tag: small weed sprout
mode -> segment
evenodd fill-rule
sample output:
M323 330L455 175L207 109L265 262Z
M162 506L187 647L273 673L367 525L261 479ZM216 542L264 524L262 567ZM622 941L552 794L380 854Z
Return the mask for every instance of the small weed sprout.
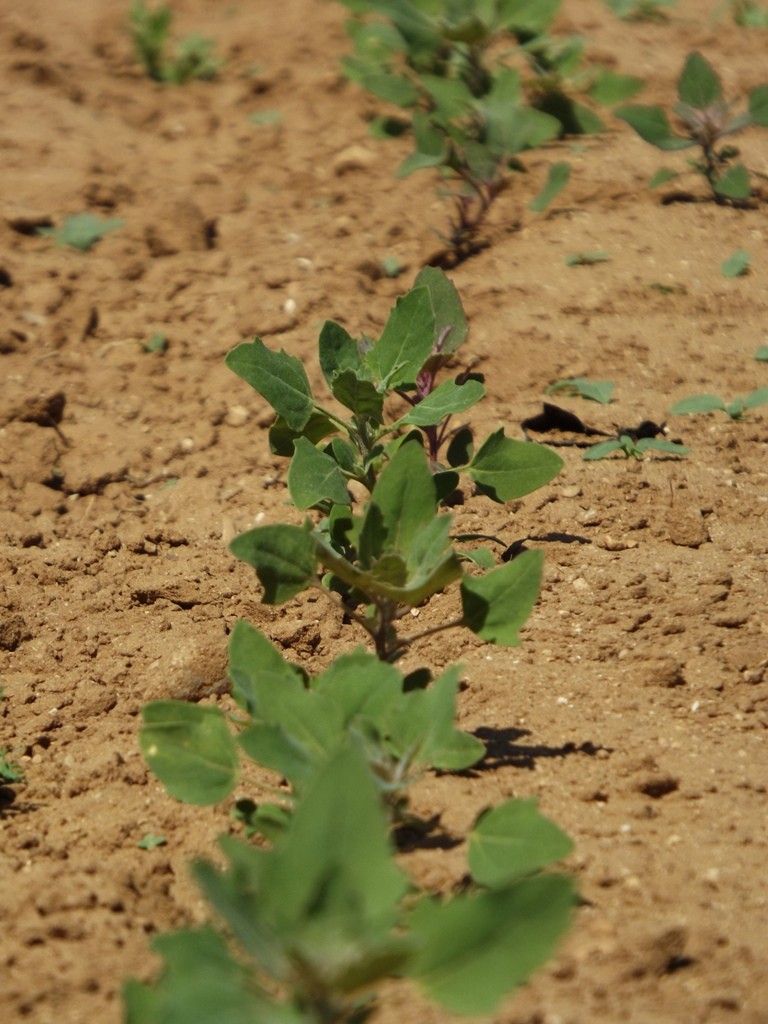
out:
M604 0L605 5L610 9L621 19L627 21L664 21L668 17L666 9L675 6L677 0Z
M749 410L768 403L768 387L763 387L752 392L744 397L737 397L728 403L719 396L712 394L704 394L692 396L677 403L670 408L669 413L673 415L705 413L715 411L723 411L733 420L743 419Z
M658 451L666 454L680 457L689 454L691 449L676 442L655 438L633 438L630 434L624 433L613 439L593 445L584 452L583 459L589 461L600 460L615 452L621 452L626 459L633 458L641 462L648 451Z
M60 228L41 227L36 230L39 235L53 237L58 245L73 248L81 252L87 252L105 235L122 227L124 222L118 219L106 220L101 220L89 213L83 213L70 216L65 220Z
M0 783L19 783L24 781L24 775L23 771L16 762L11 759L8 746L0 749Z
M712 198L719 204L743 205L751 198L752 190L749 172L743 164L734 162L740 151L730 143L721 145L722 141L752 125L768 127L768 84L758 85L748 95L748 109L740 114L733 113L734 104L724 99L720 78L709 63L700 53L695 52L688 55L678 83L679 102L673 109L681 125L681 132L674 132L663 109L655 106L628 105L614 110L615 115L630 125L642 139L664 151L674 151L697 147L701 154L691 162L692 169L706 179ZM650 184L654 187L677 177L677 172L664 168L652 178Z

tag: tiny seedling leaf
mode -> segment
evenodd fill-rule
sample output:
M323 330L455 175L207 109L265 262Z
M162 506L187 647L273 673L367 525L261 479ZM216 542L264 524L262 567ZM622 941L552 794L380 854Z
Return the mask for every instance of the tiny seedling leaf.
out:
M749 100L749 111L751 116L752 122L760 126L768 127L768 83L757 87L750 93ZM766 26L768 26L768 11L765 12L766 20Z
M675 404L668 410L670 415L703 413L718 410L726 411L726 404L722 398L716 395L710 394L704 394L689 397Z
M156 835L151 832L149 832L141 839L136 844L138 848L145 850L152 850L156 848L167 844L167 839L163 836Z
M565 264L570 267L577 266L589 266L603 262L611 261L611 257L610 253L604 252L581 252L568 255L565 259Z
M649 188L654 189L669 181L673 180L679 176L679 172L663 167L654 173L648 182Z
M118 219L102 220L88 213L83 213L68 217L60 228L50 228L44 227L38 228L38 234L53 237L59 246L66 246L85 252L91 249L95 243L107 234L122 227L124 222Z
M571 168L567 162L558 162L549 169L547 181L544 187L540 192L529 204L529 208L532 212L539 213L543 212L563 189L567 184L570 178Z
M554 394L560 391L566 391L577 394L582 398L604 404L610 404L615 384L611 381L592 381L584 377L560 379L546 389L546 394Z
M757 361L768 362L768 345L763 345L758 348L755 354L755 358Z
M162 782L171 795L185 802L200 805L216 803L228 796L237 781L238 759L234 738L219 708L179 701L154 701L142 707L143 726L140 735L140 747L149 767Z
M750 271L751 258L749 253L745 250L737 250L724 260L721 265L721 271L723 275L728 278L733 278L741 276L746 276Z
M768 403L768 387L764 387L751 392L744 400L744 408L747 409L753 408Z

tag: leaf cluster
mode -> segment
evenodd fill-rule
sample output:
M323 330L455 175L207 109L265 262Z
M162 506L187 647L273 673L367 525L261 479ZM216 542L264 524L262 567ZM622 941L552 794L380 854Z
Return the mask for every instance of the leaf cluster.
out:
M347 24L356 52L343 63L347 75L378 98L399 108L398 116L378 118L373 124L377 134L394 136L410 131L415 149L399 168L401 177L421 169L433 169L445 183L454 209L447 245L457 261L476 250L478 231L491 205L506 185L509 170L523 170L517 155L566 134L600 131L605 126L591 109L573 98L585 93L593 103L614 104L633 96L643 83L604 69L584 67L583 41L576 37L556 40L548 32L562 0L502 0L492 3L480 0L342 0L355 16ZM540 213L569 181L570 165L561 162L551 170L548 182L531 207Z
M677 87L679 102L672 108L679 121L679 129L674 131L665 111L659 106L628 105L615 109L615 115L629 124L643 140L664 151L698 148L699 156L692 161L692 168L705 178L715 201L719 203L744 203L752 194L750 175L745 165L736 161L740 151L730 143L721 145L723 140L751 126L768 126L768 84L759 85L749 92L746 111L733 113L734 103L725 101L719 76L708 61L699 52L692 52L686 59ZM653 187L678 176L677 172L664 168L651 179Z
M195 80L209 80L216 76L222 62L214 56L215 42L195 34L190 34L177 42L175 56L167 57L167 50L173 17L171 8L164 4L153 9L148 8L144 0L133 0L129 18L131 35L137 57L151 79L158 82L179 85Z
M303 363L286 352L271 352L260 339L238 346L227 357L227 364L272 404L277 417L270 431L271 449L291 459L287 477L289 495L298 509L320 512L319 524L262 526L236 537L230 546L234 554L255 568L267 603L282 603L318 582L318 566L325 570L325 590L341 596L345 611L368 632L381 659L394 661L414 639L397 636L397 623L404 613L456 581L461 581L462 616L439 627L466 626L490 642L513 643L538 591L538 555L532 554L477 578L465 574L462 557L453 548L450 537L451 517L439 511L441 501L453 493L463 474L471 480L477 492L499 503L520 497L549 482L562 466L562 459L544 447L507 438L499 428L476 449L470 428L450 431L450 418L471 408L484 394L483 382L463 375L438 383L438 375L464 343L469 329L455 288L440 270L426 267L417 278L414 288L396 303L378 340L355 339L337 323L326 321L319 338L319 360L328 389L344 414L319 401L313 394ZM370 497L361 514L355 511L353 483L367 491ZM392 420L385 415L390 399L399 399L406 411Z
M289 782L291 805L309 786L318 773L351 738L357 743L384 802L396 819L405 806L405 790L424 770L458 771L481 761L486 749L480 740L454 727L459 671L454 665L425 689L419 676L404 678L398 669L361 650L338 657L322 674L309 678L298 666L287 661L261 632L242 620L232 630L229 646L229 669L233 697L241 713L230 722L219 707L176 701L151 702L142 709L141 749L150 767L174 798L197 805L218 803L230 796L241 778L241 755ZM285 799L279 806L265 805L248 816L249 831L262 831L271 837L284 819Z
M153 945L165 960L162 975L153 986L130 980L124 990L127 1024L184 1024L192 1019L238 1024L254 1020L275 1024L342 1024L366 1019L376 987L389 977L411 977L429 997L453 1013L487 1013L551 953L571 915L574 896L570 879L540 870L570 851L569 838L539 814L533 801L509 801L479 817L468 844L469 886L448 900L414 889L393 859L387 827L376 786L355 743L337 750L313 779L289 824L270 849L258 848L229 836L219 840L228 864L223 872L206 860L194 865L194 878L226 927L227 936L210 926L160 936Z

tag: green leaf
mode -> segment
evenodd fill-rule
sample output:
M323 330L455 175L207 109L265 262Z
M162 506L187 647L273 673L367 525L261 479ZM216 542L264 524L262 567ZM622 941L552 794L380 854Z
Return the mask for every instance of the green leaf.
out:
M515 441L504 436L503 427L488 437L465 470L476 483L478 492L498 502L504 502L521 497L543 486L555 477L563 465L562 459L549 449L535 443Z
M508 563L479 577L464 576L460 587L463 616L463 624L487 642L508 646L517 646L520 642L519 631L527 620L538 598L541 582L543 556L540 551L526 551Z
M255 338L252 343L242 343L227 354L225 364L264 397L291 429L301 432L308 422L313 411L311 390L305 370L301 361L281 350L278 354L267 348L259 338Z
M768 387L764 387L751 392L744 400L744 408L747 409L753 408L768 403Z
M711 394L704 394L689 397L671 406L668 413L672 415L700 413L716 410L726 410L726 405L721 397Z
M589 94L594 101L605 106L614 106L633 97L645 87L645 80L638 77L619 74L606 69L602 69L589 87Z
M153 939L152 946L164 959L162 974L151 987L130 979L123 988L127 1024L200 1024L205 1021L214 1021L218 1024L250 1024L257 1020L262 1024L302 1024L305 1016L290 1005L271 1002L250 972L231 955L224 939L208 926L160 935Z
M44 227L38 228L37 233L42 236L50 236L54 238L59 246L67 246L85 252L91 249L95 243L107 234L122 227L124 222L118 219L102 220L88 213L83 213L67 217L59 229Z
M366 363L378 381L381 393L393 389L413 386L419 373L431 352L434 335L435 319L429 289L418 286L399 299L389 316L382 335L366 356Z
M570 178L571 168L567 162L559 162L550 167L546 184L539 194L529 204L529 209L533 212L539 213L544 211L567 184Z
M648 183L649 188L654 189L665 183L680 176L678 172L668 168L661 168L653 174Z
M433 267L424 267L415 278L414 287L426 287L430 296L434 317L433 355L435 346L440 345L440 355L447 356L456 352L466 341L469 330L467 321L459 295L454 285L441 269Z
M704 110L718 101L722 101L722 89L719 77L706 59L699 52L692 52L686 59L678 84L678 93L680 100L697 110Z
M357 341L340 325L333 321L326 321L321 330L318 344L320 365L327 384L331 388L336 377L348 370L355 372L361 370L362 360Z
M138 848L150 851L156 848L167 844L167 840L165 837L156 835L150 831L141 838L136 844Z
M568 267L579 266L588 266L603 262L611 261L611 257L610 253L604 252L578 252L580 253L571 254L566 257L564 262Z
M649 450L654 450L677 456L684 456L690 453L691 449L681 444L663 439L657 438L641 438L636 445L636 449L642 454Z
M587 400L591 400L603 404L610 404L615 384L611 381L592 381L584 377L560 379L546 389L547 394L554 394L563 390L577 394Z
M746 276L750 271L751 258L749 252L745 250L736 250L721 263L721 271L723 275L728 278L733 278L741 276Z
M589 461L600 460L615 451L621 450L622 446L618 439L612 439L607 441L598 443L590 446L583 454L582 459Z
M659 107L643 105L628 105L616 108L613 112L615 116L629 124L643 140L663 150L675 150L688 148L694 144L690 140L673 135L672 130L665 112Z
M179 701L156 701L146 704L142 709L143 726L140 735L140 748L150 768L172 796L185 802L200 805L216 803L227 797L234 787L238 772L238 759L234 738L219 708Z
M437 424L450 415L466 411L482 399L485 393L485 387L478 381L470 380L460 385L451 380L445 381L429 394L391 427L408 425L427 426Z
M293 455L294 443L298 438L303 437L314 445L338 430L338 425L329 419L324 413L314 411L301 430L294 430L282 418L278 417L270 428L268 436L270 451L274 454L289 458Z
M768 362L768 345L764 345L757 348L755 355L755 360L761 361Z
M236 537L229 545L229 550L238 558L253 566L264 589L263 602L269 604L281 604L307 588L316 578L317 561L313 536L306 527L297 527L285 524L277 524L253 529Z
M334 380L332 390L334 397L342 404L353 412L356 416L371 420L375 425L381 425L383 418L383 403L384 397L370 380L364 379L356 372L352 370L342 371Z
M469 837L468 862L471 875L476 883L492 888L505 886L568 855L574 848L570 838L554 824L539 813L536 800L510 800L482 813L477 820Z
M368 568L386 552L396 552L407 556L419 536L434 521L437 505L435 487L425 454L420 445L412 442L401 445L384 468L376 483L363 519L360 536L360 559L363 566Z
M764 127L768 126L768 83L757 87L750 92L748 101L749 107L749 112L753 123ZM768 26L768 11L764 12L766 19L766 26Z
M404 108L414 107L418 102L420 97L418 87L409 78L388 73L381 74L372 72L360 76L359 80L361 85L375 96L386 101Z
M417 951L407 970L408 975L417 981L429 997L456 1014L490 1014L505 995L519 985L551 956L557 942L569 925L574 900L571 882L564 877L545 876L524 880L512 888L458 896L448 902L431 899L422 900L408 916L407 923L418 943Z
M348 505L352 502L346 483L346 478L333 458L317 448L304 438L299 438L295 443L293 456L288 470L287 481L292 501L299 510L306 510L327 501L337 504Z
M743 165L737 164L730 167L715 183L713 187L716 193L730 199L745 200L751 196L751 185L748 171Z
M233 627L228 646L229 661L228 672L233 685L232 694L239 707L255 719L262 719L272 722L276 720L274 705L283 690L301 692L304 688L304 676L300 669L283 658L277 649L260 631L244 620L238 620Z

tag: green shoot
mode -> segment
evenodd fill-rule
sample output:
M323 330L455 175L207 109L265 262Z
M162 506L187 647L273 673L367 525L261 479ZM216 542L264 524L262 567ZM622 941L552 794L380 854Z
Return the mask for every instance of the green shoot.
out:
M615 384L611 381L592 381L584 377L576 377L559 380L550 385L546 390L546 394L554 394L564 391L570 394L575 394L585 399L597 402L601 404L610 404Z
M158 82L180 85L192 80L208 80L214 78L222 63L213 56L215 42L195 34L189 35L178 42L175 57L169 59L166 54L173 14L166 4L150 10L143 0L133 0L130 15L130 29L137 57L150 78Z
M681 124L681 131L674 132L662 107L632 105L616 108L615 115L628 123L642 139L664 151L674 151L697 147L700 155L692 161L691 167L707 181L712 198L719 204L743 204L750 199L752 192L749 172L743 164L735 162L740 150L731 144L721 145L722 140L739 132L751 125L768 126L768 85L759 85L749 93L747 110L739 114L732 113L733 103L724 100L720 78L709 63L700 53L695 52L688 55L678 83L678 102L673 109ZM652 178L652 186L676 177L676 172L665 169Z
M671 415L704 413L714 411L723 411L733 420L743 419L747 411L768 403L768 387L763 387L752 392L744 398L738 397L729 402L714 394L704 394L692 396L677 403L668 410Z
M39 235L53 237L59 246L67 246L82 252L87 252L103 237L107 234L122 227L124 222L118 219L102 220L88 213L83 213L70 216L64 222L60 228L41 227L36 230Z
M678 443L656 438L649 438L633 439L629 434L623 434L616 438L593 445L584 452L583 459L589 461L600 460L615 452L619 452L626 458L633 458L639 461L643 459L647 451L656 451L675 456L684 456L691 452L689 448Z
M723 275L728 278L732 278L749 275L751 268L751 258L749 253L745 250L737 250L724 260L721 265L721 271Z

